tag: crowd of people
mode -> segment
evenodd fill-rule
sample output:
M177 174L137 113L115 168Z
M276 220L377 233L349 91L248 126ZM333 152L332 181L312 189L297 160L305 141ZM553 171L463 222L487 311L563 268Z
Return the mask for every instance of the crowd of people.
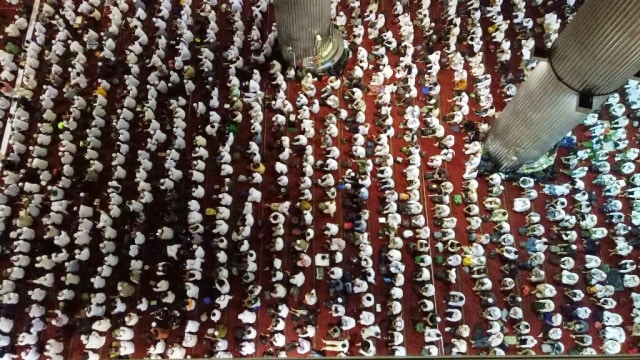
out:
M493 355L546 353L613 354L635 347L626 340L640 335L640 279L636 267L639 184L634 165L639 153L626 131L636 126L640 86L632 82L608 99L601 113L587 116L585 134L575 134L571 153L557 160L565 166L556 182L541 184L533 177L520 177L513 186L509 174L493 173L481 178L483 138L500 106L516 94L516 86L537 63L530 57L537 40L548 48L578 8L573 0L557 5L543 0L410 2L332 1L332 16L352 54L343 75L315 76L273 59L277 33L268 0L114 2L68 0L42 3L31 31L26 12L5 24L6 39L23 45L18 54L0 49L0 118L9 127L9 150L2 162L0 225L3 271L1 276L0 353L2 359L139 357L162 358L256 356L467 354L478 351ZM621 309L622 295L633 299L627 314ZM77 336L81 351L72 348L70 337ZM419 333L419 346L408 336Z

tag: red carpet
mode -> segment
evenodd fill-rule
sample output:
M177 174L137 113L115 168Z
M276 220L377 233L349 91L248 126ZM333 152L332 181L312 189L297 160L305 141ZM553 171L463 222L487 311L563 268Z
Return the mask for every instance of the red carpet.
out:
M215 225L214 216L205 216L204 224L208 230L202 237L202 247L206 253L202 267L202 279L193 282L200 288L200 295L193 308L186 309L185 303L187 296L184 285L186 259L194 258L193 251L189 250L191 238L187 234L187 202L192 199L190 191L195 184L188 178L188 172L191 168L192 154L196 147L191 140L198 134L207 137L207 148L210 156L205 173L205 195L200 201L202 215L207 208L214 208L219 202L212 197L223 192L224 183L218 162L213 159L226 140L225 131L221 130L214 136L206 136L205 127L210 123L207 115L198 116L192 104L201 102L208 104L211 95L207 87L206 78L212 76L219 90L220 107L216 110L222 116L221 129L229 128L236 135L231 151L236 159L233 178L251 173L246 167L250 162L246 150L251 139L250 116L246 110L249 106L244 104L243 120L237 127L237 131L231 127L231 111L222 107L232 102L226 82L229 65L224 62L222 54L232 42L231 24L221 3L216 8L219 31L217 35L218 43L213 46L216 62L212 73L204 74L198 69L194 81L196 89L191 96L187 96L182 85L172 88L165 94L158 94L158 105L155 116L167 134L171 134L173 114L169 103L181 96L186 98L188 104L184 106L186 126L185 130L186 147L180 151L182 155L175 167L185 173L185 179L176 183L175 199L159 188L159 180L167 176L167 169L163 166L173 141L172 136L153 151L150 160L154 165L148 173L148 181L153 187L154 203L145 206L145 219L139 221L134 214L125 211L120 218L114 220L113 228L118 230L118 235L114 240L120 260L102 291L108 296L118 296L118 282L130 281L128 269L131 263L128 254L131 239L129 235L138 231L146 236L146 242L140 246L139 258L147 267L141 270L139 284L134 284L136 291L132 296L122 300L127 304L127 312L137 312L141 319L135 327L135 351L130 358L142 358L147 356L147 348L156 343L150 335L152 321L159 323L158 327L168 329L167 344L182 343L187 319L200 322L197 345L186 350L187 355L194 357L211 356L215 354L215 342L204 339L207 329L215 327L220 331L226 330L229 350L235 356L239 356L238 348L241 342L242 324L237 315L245 310L244 301L247 296L247 286L242 283L242 271L243 255L230 247L227 251L229 258L227 265L221 264L216 257L216 249L212 246L214 236L208 234ZM79 335L90 333L91 323L99 318L85 319L85 309L92 303L88 295L94 291L88 280L99 273L98 267L103 264L103 256L98 245L103 239L102 231L94 228L91 233L93 240L89 246L91 258L80 266L81 283L72 286L76 293L75 300L64 302L63 311L71 317L70 323L61 330L49 324L39 336L37 345L43 348L49 338L64 341L65 347L62 358L71 359L81 359L84 348ZM279 303L266 295L272 290L271 271L273 256L269 248L272 238L269 217L271 211L260 204L254 204L253 208L255 220L249 239L250 247L257 255L256 283L262 286L261 301L255 326L257 331L255 356L277 355L279 350L263 340L262 333L266 336L273 317L271 308ZM378 185L375 181L370 188L370 196L365 205L370 212L367 231L373 247L373 269L377 270L376 285L369 285L369 292L373 293L381 311L374 310L376 323L382 330L381 339L373 339L377 349L377 355L391 355L387 340L391 318L387 313L386 306L391 284L386 283L378 270L387 266L386 261L378 255L386 249L387 236L383 236L383 227L378 221L380 205ZM306 279L298 294L292 294L284 299L289 307L317 312L317 318L313 319L317 326L317 333L310 343L313 350L319 352L323 345L322 339L329 339L328 330L338 323L339 319L330 315L327 305L333 300L328 282L328 268L324 268L324 275L320 277L318 267L312 266L302 269ZM107 166L95 183L84 180L85 170L90 164L83 156L88 150L80 145L73 164L76 170L73 186L65 191L65 198L71 200L69 211L60 227L70 235L76 232L78 225L76 205L94 203L100 210L109 211L108 181L115 171ZM457 270L457 283L451 284L436 279L436 275L443 267L435 264L432 268L432 280L437 290L433 300L436 306L435 313L443 317L447 308L444 298L451 291L465 292L466 300L461 323L469 324L471 334L468 343L468 354L478 354L487 353L487 349L478 349L471 346L472 337L482 337L489 324L479 314L483 307L478 296L471 290L475 283L467 271L460 266ZM487 29L492 25L488 19L483 18L481 23L486 41L483 49L486 72L493 74L491 89L497 111L506 105L501 91L507 82L519 83L524 75L520 67L521 58L516 31L510 27L506 36L511 39L513 56L507 67L500 68L497 64L495 46L491 42ZM406 265L402 317L406 325L402 332L407 353L411 355L420 355L425 345L423 334L416 329L416 325L423 322L418 303L421 297L411 278L417 268L408 245L409 241L405 241L403 249L403 261ZM285 247L279 256L283 261L284 283L289 289L288 278L300 271L296 264L297 251L290 246L301 237L298 233L300 212L294 207L301 192L297 186L302 173L302 155L292 155L288 162L288 185L285 197L293 203L285 227L284 241ZM11 334L11 346L3 350L19 354L29 346L16 345L19 333L29 330L31 320L27 314L21 310L30 304L28 292L36 286L29 282L45 274L45 270L34 267L35 256L49 254L60 249L48 241L33 243L32 260L24 280L16 281L21 304L17 308L6 305L2 306L2 315L15 317L15 325ZM262 204L284 201L282 194L275 182L277 177L273 170L279 154L274 144L283 134L291 139L300 133L300 129L294 127L278 134L272 130L274 110L266 108L260 147L263 162L266 168L262 184L254 186L262 192ZM307 252L313 258L315 254L329 253L321 228L328 222L343 225L354 214L345 201L348 197L344 192L339 192L336 201L338 210L333 217L323 214L316 207L325 197L323 189L314 185L312 203L315 235ZM138 198L139 192L135 180L135 171L140 165L134 154L145 148L149 136L148 125L140 112L131 122L129 146L129 153L123 166L127 171L121 195L125 201ZM443 11L441 1L432 1L430 12L437 41L432 46L425 41L420 30L416 29L414 44L416 48L414 57L419 73L417 86L420 92L425 71L425 56L436 50L445 50L442 41L446 34L447 24L441 15ZM169 312L175 311L180 315L176 328L169 327L167 319L156 319L148 312L135 311L135 305L144 297L151 301L160 300L160 295L152 290L155 284L163 279L170 280L170 289L177 297L172 304L151 305L150 309L165 307ZM444 164L443 168L454 186L453 194L462 193L462 175L465 171L464 164L468 157L464 155L465 131L445 125L446 133L455 136L455 156L452 162ZM400 136L404 131L400 127L404 110L402 105L394 105L393 114L396 137L390 143L393 157L402 157L404 161L393 165L395 183L397 192L403 192L407 185L402 172L407 166L406 158L400 151L408 143ZM225 267L231 272L230 281L232 298L227 308L223 309L220 321L216 324L207 317L216 305L210 301L217 295L213 285L219 266ZM533 287L527 279L529 271L521 270L517 274L515 292L524 297L523 305L524 317L531 325L531 335L537 336L542 332L543 322L533 308L534 296L522 294L522 286ZM441 88L437 101L440 121L444 124L444 118L451 110L454 93L453 71L443 63L438 76L438 82ZM229 221L229 235L240 228L244 203L251 184L234 180L229 186L229 192L233 199ZM122 60L111 67L105 66L98 71L86 71L89 85L77 94L91 99L98 78L111 77L121 79L129 70ZM537 44L542 44L542 26L535 21L546 13L555 10L564 21L571 12L565 12L564 2L545 2L543 6L535 7L528 5L526 15L534 20L534 35ZM339 169L332 173L337 181L346 171L348 165L357 171L357 164L348 162L351 149L351 136L343 124L338 124L340 132L333 145L340 147ZM102 147L99 154L99 160L108 165L116 150L117 126L108 122L101 133ZM504 263L500 256L488 259L488 275L492 282L498 308L509 308L502 298L509 295L498 290L503 275L499 269ZM283 333L286 338L285 352L290 356L298 356L294 346L298 339L296 327L306 324L307 318L296 319L289 313ZM360 277L362 270L357 260L359 248L349 241L344 251L344 258L340 267L353 278ZM107 315L115 325L105 333L106 339L105 345L97 350L100 358L117 357L117 345L110 331L121 324L124 318L124 314ZM313 147L315 160L324 160L319 133L323 126L323 119L331 110L323 105L318 114L313 115L316 135L310 142ZM123 101L126 96L126 85L114 84L108 94L107 114L114 114L123 107ZM632 325L630 291L626 289L612 296L619 303L615 311L624 317L623 327ZM463 209L464 205L451 202L452 216L457 217L456 238L463 245L468 245L469 241L465 230L467 223ZM434 192L428 190L429 183L425 180L420 187L421 198L432 234L439 229L434 223L432 209L434 205L430 197ZM17 229L14 222L20 209L32 199L21 194L8 202L13 208L12 216L5 221L6 227L3 238L8 239L7 234ZM457 48L465 55L470 55L469 45L461 39L468 34L469 13L464 2L459 2L457 13L462 19L461 34ZM526 236L518 235L518 229L525 225L525 214L509 211L509 221L516 246L526 241ZM48 157L49 167L54 173L53 184L61 178L62 164L54 149L61 143L54 135ZM364 93L367 104L366 119L371 125L369 140L377 137L381 130L372 123L376 109L374 92ZM514 198L520 197L521 189L509 181L504 181L505 190L501 196L502 207L511 211ZM362 337L360 333L362 326L358 325L341 336L350 340L348 355L358 356ZM119 33L118 46L114 52L119 59L126 58L125 49L133 36L133 30L126 24ZM196 14L201 2L195 2L191 6L195 20L192 26L194 35L202 39L206 37L207 20ZM443 321L438 327L444 335L442 341L436 343L440 354L451 354L451 339L455 336L444 329L452 324ZM435 139L422 137L417 140L426 162L430 156L440 153ZM346 315L358 319L361 311L358 293L345 296ZM24 101L34 122L46 122L40 116L42 109L37 102L42 90L37 88L32 101ZM561 271L557 264L557 256L547 252L547 261L544 267L548 283L555 284L552 277ZM386 14L386 27L396 33L398 29L392 11L393 4L380 2L378 13ZM49 310L59 309L60 304L55 295L64 286L58 280L42 304ZM270 83L266 65L254 67L262 73L262 88L266 90L266 100L274 96L276 90ZM79 121L78 127L72 131L75 143L86 142L90 121ZM146 99L148 80L151 69L141 65L140 82L138 100ZM604 263L615 264L622 258L608 255L614 241L603 240L600 255ZM288 81L287 98L294 104L300 90L299 81ZM163 240L155 234L163 226L172 227L178 235L174 240ZM479 179L478 197L482 215L490 215L480 204L487 194L487 180ZM56 100L55 109L58 114L66 114L73 103L61 96ZM545 202L550 198L541 193L531 206L545 218ZM262 40L266 39L274 19L271 6L262 25ZM627 329L627 341L622 347L621 353L628 353L637 348L637 340ZM182 243L184 251L180 253L177 260L167 256L166 245ZM108 16L109 10L107 7L100 23L90 21L84 26L107 30L109 21ZM594 320L589 333L593 336L593 348L600 353L602 342ZM564 288L559 284L558 293L553 299L558 313L568 301L562 293ZM314 288L318 295L318 303L314 306L308 306L302 303L305 294ZM579 251L575 256L576 264L574 271L578 272L584 262L584 250L582 242L578 239ZM469 103L472 110L466 120L477 123L483 120L473 112L479 108L476 100L472 98ZM150 16L142 23L150 38L148 48L153 47L153 22ZM564 328L562 339L566 352L574 346L570 330ZM588 174L584 180L588 191L601 192L601 188L593 184L595 174ZM41 217L35 220L33 227L39 238L43 237L46 229ZM0 258L2 270L11 267L11 251L4 251ZM30 153L25 153L17 166L7 163L3 167L14 170L25 168ZM27 145L36 145L36 140L29 137L38 131L33 123L25 133ZM560 240L550 231L552 223L543 220L551 244L558 244ZM504 335L514 335L515 320L504 321ZM484 222L477 234L491 234L494 226L493 222ZM29 168L23 181L39 182L39 174ZM248 24L251 20L251 5L247 1L244 5L243 20ZM166 59L173 59L177 54L177 43L169 43ZM513 10L510 2L505 2L502 6L504 17L509 20ZM239 70L238 77L242 83L241 89L246 92L247 86L243 83L249 80L250 75ZM196 44L191 44L193 58L186 63L198 68ZM579 144L586 139L584 134L587 129L580 125L575 132ZM58 278L66 273L64 264L57 264L52 271ZM97 66L98 54L88 54L88 69ZM166 262L169 269L166 275L158 274L157 263ZM315 82L318 98L321 90L326 84L327 78L322 78ZM345 75L352 70L356 61L353 53L343 73ZM249 45L247 40L242 53L248 66L250 56ZM178 17L181 3L173 0L172 16ZM365 34L363 45L370 53L374 44ZM503 347L508 356L515 355L519 350L515 346ZM167 26L168 39L178 40L175 29ZM595 309L596 305L586 296L580 304ZM560 173L554 183L567 183L570 178ZM152 54L145 52L140 55L140 64L151 59ZM560 158L569 152L561 148L555 166L561 168ZM574 287L586 291L586 279L581 279ZM629 141L634 145L637 141L633 129L629 128ZM398 61L398 55L388 53L392 68ZM369 85L373 71L365 71L364 83ZM71 242L67 249L70 253L83 247ZM341 105L346 106L343 96L347 88L343 87L337 94L341 99ZM473 78L469 74L467 93L473 92ZM520 248L520 260L525 262L528 258L525 249ZM487 256L498 247L494 244L486 245ZM419 94L416 104L421 107L425 105L425 98ZM597 206L593 206L592 213L598 213L598 208L605 200L599 197ZM49 65L41 58L43 74L49 72ZM52 211L47 201L42 210L42 216ZM418 7L412 1L410 7L413 20ZM532 350L540 355L542 338ZM63 65L72 66L73 59L65 56ZM629 213L629 199L623 199L625 213ZM341 5L341 9L350 17L351 11L347 5ZM433 239L431 253L434 258L438 255ZM348 231L342 229L336 236L348 237ZM315 171L314 182L322 175L323 171ZM571 209L574 200L569 196L567 210ZM628 257L634 259L640 254L637 249ZM132 17L136 11L132 5L127 14ZM10 20L10 15L1 20L3 26ZM107 302L107 314L115 307ZM368 6L364 0L361 4L362 13ZM603 110L600 118L609 118L607 112ZM41 85L47 82L44 75L39 79ZM100 221L97 210L92 220ZM422 164L422 172L432 171ZM4 47L6 40L0 40L0 48ZM396 82L400 80L393 77L387 83ZM488 6L490 2L482 0L482 6ZM600 223L596 226L610 227L611 225ZM249 24L246 31L248 36L252 28ZM48 24L49 30L53 33L52 24ZM47 199L50 194L50 190L45 190ZM64 74L64 81L68 81L68 74ZM81 38L81 32L72 36ZM377 169L370 174L375 178ZM541 191L540 185L536 185L536 190ZM393 105L400 100L392 99ZM148 10L155 7L147 4ZM579 0L577 6L584 2ZM325 355L336 355L330 352Z

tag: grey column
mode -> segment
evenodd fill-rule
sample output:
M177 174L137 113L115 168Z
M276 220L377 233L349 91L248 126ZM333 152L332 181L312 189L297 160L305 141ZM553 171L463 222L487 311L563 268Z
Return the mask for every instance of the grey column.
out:
M503 171L513 171L523 164L537 160L547 152L586 116L578 111L578 101L580 94L588 96L609 94L620 87L640 69L640 0L588 0L559 36L552 47L548 62L541 62L520 87L517 94L494 121L485 142L485 154ZM599 97L592 103L593 107L598 107L603 98Z
M557 80L548 62L542 60L529 75L527 80L519 88L517 94L493 123L484 145L492 160L501 166L504 171L513 171L522 164L535 161L555 146L559 139L573 129L585 116L575 110L577 105L578 94Z
M314 68L321 68L332 60L340 58L344 50L343 40L342 36L335 28L331 18L331 0L273 0L280 49L285 60L297 67Z
M551 64L557 76L568 86L583 93L594 95L610 94L619 88L640 69L640 0L588 0L581 6L573 21L569 23L554 43L551 50L550 58Z

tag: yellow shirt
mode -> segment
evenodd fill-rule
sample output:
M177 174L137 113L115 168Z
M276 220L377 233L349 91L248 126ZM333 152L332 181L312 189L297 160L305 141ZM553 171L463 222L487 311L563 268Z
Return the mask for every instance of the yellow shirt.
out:
M95 90L94 94L97 95L101 96L106 97L107 93L105 89L101 86Z

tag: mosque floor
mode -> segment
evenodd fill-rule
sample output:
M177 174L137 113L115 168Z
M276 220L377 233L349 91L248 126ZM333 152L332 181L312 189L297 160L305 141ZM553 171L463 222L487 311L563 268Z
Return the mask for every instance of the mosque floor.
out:
M250 161L245 154L250 140L254 139L249 124L250 117L246 110L241 124L233 124L230 120L231 111L224 106L231 101L226 79L229 65L224 63L222 54L232 42L232 30L227 14L222 8L227 2L223 0L216 6L219 27L218 42L213 48L216 58L215 69L209 74L217 83L221 105L217 110L222 117L221 129L228 129L236 135L231 151L234 159L234 172L228 184L220 174L220 164L213 159L225 138L222 130L215 136L206 136L206 127L209 123L208 113L199 115L192 105L201 102L208 104L211 94L207 87L207 76L198 70L193 80L196 89L188 96L182 84L170 89L166 94L158 93L155 117L166 134L172 134L174 112L170 102L184 96L187 104L183 106L186 126L184 130L186 142L180 159L174 167L184 173L184 180L176 182L175 194L170 195L159 187L159 180L166 177L168 170L163 165L170 152L172 141L161 142L150 158L154 166L147 173L147 180L152 186L153 203L145 206L143 219L132 212L123 209L122 215L114 220L111 226L118 234L113 239L119 261L101 291L109 297L104 318L112 319L112 328L102 334L106 337L104 345L94 350L102 358L119 358L122 344L130 340L136 349L126 356L133 358L143 358L149 356L147 349L157 343L149 331L153 328L166 328L168 336L165 340L168 348L175 344L185 344L185 329L188 319L199 323L199 329L194 332L198 339L194 346L185 346L185 356L202 357L225 353L216 349L222 342L211 336L207 338L207 330L213 328L226 333L230 354L240 356L238 350L241 343L242 324L238 317L246 308L243 302L247 295L247 286L242 283L242 268L247 254L228 250L229 259L226 264L221 263L210 232L215 226L215 216L204 209L214 209L218 204L215 196L227 190L234 199L229 220L230 232L237 230L242 220L243 204L252 185L238 180L242 176L250 175L248 165ZM328 223L340 224L340 232L335 236L349 239L354 234L344 226L357 214L346 191L340 191L336 199L337 211L333 217L322 213L316 208L325 198L324 190L316 185L312 189L313 228L316 233L307 251L315 263L307 268L299 268L296 264L298 253L291 245L299 238L301 213L294 205L284 227L284 250L277 254L288 277L300 271L304 273L306 280L302 286L283 300L273 299L268 294L273 288L270 270L275 255L269 249L272 238L269 209L259 203L253 206L255 221L249 239L250 249L256 252L256 283L262 286L255 327L258 333L267 335L273 318L272 307L283 301L291 308L306 310L317 314L314 321L317 328L316 336L310 339L312 348L317 354L332 355L336 353L322 351L323 339L331 339L329 332L341 321L329 313L329 305L337 300L329 287L328 274L329 268L316 261L317 254L330 254L322 226ZM91 218L97 225L100 221L100 210L110 212L109 182L115 172L109 165L113 154L119 151L117 122L119 109L123 107L127 92L123 76L131 74L125 61L119 60L113 65L98 66L100 52L87 53L86 76L89 84L76 95L85 97L89 103L93 102L98 79L118 80L107 93L108 103L105 108L107 122L100 137L102 144L97 159L106 165L99 178L90 181L84 177L91 163L84 155L90 152L86 150L87 130L91 128L90 112L85 110L75 129L70 130L79 149L73 163L76 173L72 178L72 186L64 190L64 197L70 201L64 219L58 228L73 236L82 222L78 215L79 205L93 206L96 210ZM105 237L105 232L95 227L90 232L92 240L88 246L92 256L80 266L81 283L68 286L77 293L72 301L59 301L55 295L65 286L63 281L57 280L41 304L48 310L60 309L70 317L69 325L61 328L52 325L49 319L44 330L39 334L36 349L44 353L44 345L52 339L64 342L64 351L61 358L78 359L83 357L85 347L80 335L91 333L91 324L101 317L86 317L91 300L90 294L96 292L89 279L100 273L105 257L99 246ZM471 335L462 338L468 345L467 354L488 354L490 349L473 347L473 340L485 336L490 323L481 317L481 310L486 307L472 289L476 283L472 277L470 267L458 266L456 283L449 283L441 278L446 267L438 261L452 254L437 251L437 242L433 235L440 229L433 216L434 198L438 187L425 175L418 192L432 235L430 242L430 253L434 262L429 268L436 291L432 299L435 306L434 312L443 318L447 308L445 297L451 291L463 292L467 297L460 324L467 324L471 329ZM422 108L430 100L434 101L447 134L453 135L455 143L452 148L456 154L451 162L444 162L441 169L448 174L448 179L454 186L451 214L457 219L456 238L463 246L471 245L463 203L457 204L457 195L462 193L463 174L468 157L464 152L465 138L468 134L464 127L445 124L444 117L452 111L453 104L450 100L463 88L455 89L454 73L443 60L442 67L437 76L440 92L436 97L420 94L414 103ZM377 300L372 312L382 331L381 338L374 340L378 355L391 355L389 328L394 317L386 312L390 288L387 260L382 255L388 252L384 223L380 211L382 205L378 181L373 180L365 207L371 213L367 228L373 249L373 267L376 271L376 283L368 287ZM34 266L36 257L60 252L60 248L44 236L46 232L45 216L53 211L49 202L45 200L40 211L42 216L33 216L33 228L39 241L32 240L31 263L25 267L27 271L24 279L15 281L20 299L18 306L2 304L2 317L15 317L15 324L10 336L11 344L2 351L12 351L18 354L32 348L28 345L18 345L18 337L23 332L28 332L34 322L24 310L31 302L28 292L37 287L32 281L44 275L48 271ZM301 132L296 126L277 132L272 130L274 110L265 107L261 149L262 161L266 169L261 185L254 185L262 191L262 204L269 204L287 199L296 205L300 192L297 185L302 175L303 156L294 155L286 162L289 168L287 192L276 186L277 174L273 171L280 152L273 146L282 135L292 139ZM542 193L542 184L536 184L534 188L540 193L531 205L531 210L542 214L542 223L546 229L545 236L551 245L545 253L546 261L543 267L547 282L555 285L559 292L552 299L556 305L554 313L570 313L570 302L564 294L564 289L573 288L587 292L588 280L578 269L582 269L586 252L594 253L585 248L582 240L576 240L575 271L582 276L575 286L565 286L552 279L562 271L559 265L560 255L554 253L555 246L562 243L554 223L545 218L547 204L554 199ZM423 354L426 343L424 338L425 314L420 309L419 302L422 298L419 292L419 284L411 280L419 267L414 260L416 254L411 245L415 238L407 237L402 248L404 271L407 280L403 286L402 312L398 317L405 321L402 344L409 355ZM513 277L517 285L510 291L498 291L504 275L500 268L507 263L495 251L501 246L493 242L484 246L487 257L487 276L491 280L498 308L509 309L508 303L503 298L512 293L522 297L523 318L531 324L531 335L536 336L548 330L544 317L534 310L535 295L526 293L536 285L528 280L531 271L521 270ZM497 111L505 106L502 90L506 83L519 83L524 77L520 64L521 55L517 45L519 41L515 30L509 29L506 36L512 40L513 56L508 66L497 66L496 56L497 48L486 36L484 53L485 68L493 75L491 88ZM202 223L207 230L201 237L191 236L188 231L189 200L192 200L191 189L196 185L188 175L194 157L190 156L197 147L192 140L198 135L205 136L210 157L204 172L205 180L202 184L206 195L198 201L204 216ZM134 181L139 164L135 154L145 148L150 135L147 129L149 122L144 120L144 112L140 109L130 123L129 153L122 168L127 171L120 194L124 201L136 199L140 191ZM499 196L503 208L508 211L508 219L519 253L518 261L526 262L530 256L525 249L528 236L519 233L519 229L526 227L525 213L512 211L513 202L522 197L522 189L515 180L504 180L504 192ZM390 141L391 155L402 160L393 165L396 190L402 194L408 185L403 174L408 165L404 149L410 144L405 137L401 123L405 108L397 97L392 100L395 135ZM11 251L9 243L16 240L12 234L25 217L20 211L33 202L33 198L22 190L19 195L8 200L13 212L4 221L6 228L2 234L0 269L12 268L11 257L16 254ZM49 71L49 64L41 58L41 68L45 69L37 78L39 86L34 88L31 100L20 100L22 105L31 115L30 125L24 132L27 145L36 145L37 124L47 123L40 115L44 110L39 98L44 92L42 85L48 82L44 74ZM631 335L633 303L630 295L635 289L622 288L611 297L618 303L614 311L622 316L628 341L622 344L621 353L631 353L637 349L637 338ZM186 307L189 297L184 285L190 263L186 259L193 259L190 242L200 244L205 253L201 279L192 282L200 288L200 294ZM220 321L214 322L208 316L216 306L214 300L217 294L213 284L221 266L229 269L232 300L222 311ZM340 148L339 167L334 173L336 179L345 174L348 168L358 170L358 164L351 159L351 135L344 124L339 124L339 134L333 143ZM560 157L593 144L588 127L580 125L574 132L578 145L573 151L562 147L554 165L556 176L548 183L565 184L572 178L560 171L563 167ZM290 314L283 332L287 344L284 348L289 356L309 356L309 353L297 354L296 343L299 339L296 328L307 323L304 316L296 317ZM607 199L601 195L602 187L594 183L597 174L589 172L582 179L588 192L596 192L592 213L599 215L598 226L613 230L613 224L606 222L599 209ZM414 55L421 80L426 70L426 56L445 47L439 40L430 46L424 42L420 30L416 30L416 51ZM63 164L57 150L62 142L56 137L65 130L65 126L55 130L47 160L53 177L50 184L54 184L62 178ZM349 240L343 252L343 260L339 265L348 276L359 277L362 270L358 260L359 248ZM332 110L323 105L319 112L311 116L315 126L316 136L310 139L316 160L322 160L324 152L320 134L324 126L323 119ZM373 140L382 130L373 123L376 109L377 88L369 85L365 90L364 98L367 104L366 119L371 125L369 140ZM102 9L102 18L99 22L88 18L69 36L80 41L87 28L106 30L109 26L110 7L114 2ZM21 182L40 183L39 173L26 164L31 156L27 150L17 165L4 161L3 169L15 171L26 169ZM457 324L442 321L437 327L443 334L442 340L434 342L439 354L452 355L452 339L461 337L446 329ZM414 143L419 146L423 158L422 171L426 173L433 171L424 165L429 157L441 152L434 138L418 137ZM131 340L117 339L111 331L124 324L126 314L132 312L139 316L139 322L133 328L135 332ZM601 241L599 250L595 252L609 268L615 268L622 257L609 252L615 245L613 239L607 238ZM168 323L167 316L160 319L149 311L141 312L135 307L143 297L151 301L150 310L165 308L178 314L174 329ZM562 19L566 16L563 6L550 1L539 7L527 6L527 16L535 20L550 12L557 12ZM519 321L505 317L501 321L506 339L511 345L502 347L508 355L516 355L520 350L514 344L516 332L514 327ZM349 355L359 356L362 326L358 324L354 328L342 332L335 339L349 339ZM442 39L446 33L447 22L441 17L441 1L433 1L430 8L436 39ZM126 59L125 49L134 37L133 30L127 25L122 27L114 53L117 59ZM262 75L262 87L265 91L265 99L271 99L277 90L270 83L267 65L253 66L246 60L247 70L258 69ZM343 297L347 316L358 319L362 310L358 294L348 294ZM131 296L120 299L127 305L124 312L114 313L116 307L111 304L117 298L123 281L135 286L135 291ZM138 99L144 99L153 87L148 83L151 67L141 66L138 78L140 82ZM254 356L276 355L278 350L259 334L255 341L256 349ZM478 198L482 216L488 219L493 215L482 206L482 200L488 196L488 181L483 177L478 177ZM593 320L589 332L593 337L593 347L599 354L604 341L601 335L602 323ZM176 297L172 303L163 303L160 297L166 294L154 292L154 286L163 280L170 281L169 289ZM379 12L387 15L387 28L397 33L397 23L391 13L392 3L380 2ZM61 96L55 102L55 111L61 119L68 113L74 102ZM135 231L144 234L146 238L134 260L129 254ZM301 89L300 81L288 81L286 95L293 105ZM561 342L565 345L565 353L576 346L570 329L559 326L562 330ZM467 122L478 124L489 119L479 117L473 112L479 108L476 98L472 97L469 103L471 109ZM193 25L194 35L202 39L206 37L206 19L197 18ZM496 222L487 220L474 232L478 237L495 232ZM154 43L152 17L148 16L141 24L149 36L149 49ZM273 22L273 9L270 7L262 27L263 39L267 36ZM470 21L464 1L460 2L458 12L463 21L462 32L467 32L466 22ZM319 300L313 307L303 303L304 295L315 289ZM632 123L627 125L629 146L637 146L637 132ZM183 248L176 259L169 258L166 247L174 244L182 244ZM170 17L179 18L181 6L189 6L189 1L172 1L173 9ZM594 319L601 311L592 298L587 297L579 303L594 310ZM173 229L176 235L174 239L162 239L157 230L166 226ZM177 56L177 41L169 43L166 60ZM51 269L57 279L65 275L65 267L62 262ZM130 266L140 260L144 266L135 277L131 277ZM536 23L533 35L539 45L542 41L542 25ZM250 72L238 71L242 90L251 76ZM347 63L344 75L353 69L356 63L355 50ZM599 113L600 119L614 119L608 107L604 106ZM251 9L248 1L244 3L243 19L251 21ZM621 198L624 214L630 214L631 199ZM70 254L85 247L72 241L66 248ZM456 48L465 55L469 54L468 44L460 40ZM198 46L192 44L193 59L186 62L198 68L196 55ZM512 4L506 1L502 7L506 19L510 17ZM365 36L362 46L370 52L375 44ZM327 77L319 79L314 83L319 92L327 83ZM347 105L343 97L347 87L342 87L337 93L343 107ZM169 40L177 39L175 28L168 26L167 31ZM470 74L468 84L463 90L473 95L473 79ZM195 0L190 6L195 17L202 3ZM62 61L67 68L74 65L72 56L64 56ZM364 84L370 84L373 73L372 69L365 71ZM151 59L151 53L143 52L139 57L140 64ZM51 45L53 25L48 23L47 45ZM568 203L566 208L569 213L576 202L573 197L567 196ZM398 54L389 54L389 63L394 66L399 60ZM539 354L543 352L542 339L531 349ZM489 20L483 17L481 24L486 33L491 24ZM404 214L400 231L409 230L407 225L408 217ZM12 20L9 15L0 19L3 28ZM636 260L640 252L635 248L627 258ZM42 188L45 199L53 195L50 188ZM170 269L164 274L157 269L162 262ZM637 229L633 225L633 231L626 237L637 240ZM419 5L412 1L410 6L413 17ZM243 51L244 59L250 59L247 42ZM8 38L0 39L0 48L6 48ZM632 120L637 120L630 109L625 113ZM135 15L135 7L130 3L129 16ZM340 5L347 15L352 14L346 5ZM318 170L314 175L315 181L324 173ZM607 160L615 164L613 151ZM592 163L588 159L579 166L588 166ZM64 73L63 80L68 82L69 74ZM154 8L150 1L143 1L150 8ZM418 90L425 84L419 80ZM8 279L4 272L0 279ZM628 101L620 90L624 102ZM484 7L490 1L482 1ZM624 222L631 225L630 218ZM3 10L3 15L12 14ZM364 0L361 8L366 9ZM375 179L376 169L371 176ZM17 44L23 41L11 40Z

